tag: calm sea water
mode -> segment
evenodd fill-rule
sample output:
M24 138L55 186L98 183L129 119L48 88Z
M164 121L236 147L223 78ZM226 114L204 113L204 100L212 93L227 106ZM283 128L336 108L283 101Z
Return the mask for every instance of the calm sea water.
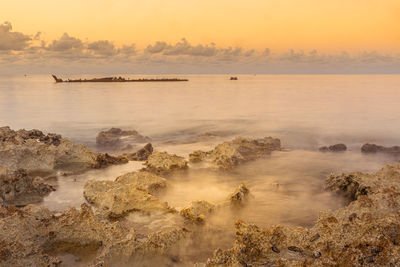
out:
M287 152L274 153L272 159L240 168L237 173L222 178L213 174L188 173L188 177L172 177L177 184L173 192L164 199L181 208L197 198L216 202L222 200L238 184L243 181L251 185L259 200L258 204L276 215L270 220L277 223L284 213L286 221L307 221L309 217L314 219L319 209L338 207L323 191L323 178L331 172L359 170L364 171L374 171L393 159L376 156L365 156L360 153L360 146L367 141L387 145L400 144L400 75L240 75L238 81L230 81L228 75L188 75L189 82L169 83L93 83L55 84L50 75L21 77L0 77L0 125L8 125L15 129L26 128L35 128L48 132L55 132L95 149L95 137L99 131L113 127L138 130L142 134L152 137L155 148L186 156L192 151L198 149L210 149L219 142L239 135L256 137L271 136L280 138ZM93 172L78 176L59 179L59 189L46 198L44 204L55 209L78 205L83 202L82 187L87 179L112 179L121 174L140 168L140 164L132 163L124 166ZM318 146L334 144L344 142L349 148L349 152L337 154L324 154L317 151ZM224 138L216 140L197 140L192 137L207 132L221 132ZM309 211L294 213L289 212L300 204ZM287 184L279 190L272 190L277 183ZM280 207L272 212L271 206ZM319 190L322 195L314 194ZM127 76L135 79L139 76ZM256 211L253 218L257 220ZM258 220L265 222L265 218Z
M270 158L261 160L239 167L232 173L218 173L195 169L188 172L170 177L172 186L162 200L177 208L186 207L192 200L205 200L215 203L222 201L243 181L248 185L254 197L250 205L239 213L219 215L211 220L210 233L193 248L184 248L190 261L205 261L217 247L228 248L233 244L233 224L236 219L244 219L262 226L274 224L309 225L313 223L321 209L335 209L343 205L343 200L324 190L324 179L329 173L348 171L375 171L394 159L380 155L364 155L359 152L362 143L371 142L386 145L400 145L400 75L240 75L238 81L230 81L228 75L188 75L189 82L171 83L93 83L55 84L50 75L21 77L0 77L0 126L8 125L14 129L35 128L48 132L55 132L96 150L95 137L99 131L113 127L136 130L152 138L155 148L185 156L195 149L210 149L218 143L240 135L256 137L271 136L281 138L285 151L274 152ZM132 162L126 165L115 166L102 170L94 170L77 176L59 177L57 190L49 195L41 204L57 211L84 203L83 186L87 179L114 179L119 175L141 168L141 163ZM134 224L136 233L145 233L175 224L162 218L130 216L129 220ZM319 153L318 146L340 143L346 144L350 149L344 153ZM219 132L223 137L209 140L195 137L208 132ZM217 229L218 235L211 229Z

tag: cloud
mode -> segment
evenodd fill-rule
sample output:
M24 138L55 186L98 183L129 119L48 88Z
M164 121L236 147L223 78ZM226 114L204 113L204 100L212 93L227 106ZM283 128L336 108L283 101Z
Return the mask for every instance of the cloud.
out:
M5 51L10 51L12 50L17 51L21 51L28 47L32 38L29 36L19 32L12 32L12 26L10 22L4 22L0 27L0 50Z
M96 55L105 56L105 57L109 57L113 56L117 54L117 50L114 45L114 44L109 41L105 40L103 40L94 42L88 44L87 49L87 50L92 52Z
M66 32L57 40L53 40L51 44L47 46L47 50L54 51L62 52L75 50L76 51L80 51L84 48L84 44L83 43L80 39L73 37L69 36Z

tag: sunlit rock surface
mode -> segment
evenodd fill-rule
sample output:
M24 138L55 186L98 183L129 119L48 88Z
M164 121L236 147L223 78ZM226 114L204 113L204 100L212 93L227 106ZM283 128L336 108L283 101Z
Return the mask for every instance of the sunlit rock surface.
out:
M161 152L155 151L150 155L145 163L146 167L142 170L146 171L151 172L162 175L166 175L174 171L183 170L188 169L188 162L182 157L174 154L170 154L166 152Z
M94 205L98 210L100 212L112 218L117 218L123 216L132 211L148 213L157 212L173 212L173 209L169 207L167 203L159 201L156 197L152 195L160 192L167 187L166 180L154 174L146 172L139 172L137 173L130 173L120 176L114 181L104 181L90 180L85 183L84 190L84 196L89 203Z
M257 266L399 266L400 262L400 165L388 165L381 170L374 174L353 173L349 174L332 175L327 178L327 188L346 195L351 201L349 205L335 211L322 211L315 225L311 228L277 226L261 229L255 225L240 221L236 222L236 240L232 249L215 251L214 256L208 260L207 266L244 266L248 265Z
M60 214L56 214L42 207L31 206L21 209L6 208L2 207L0 215L0 266L60 266L62 255L69 254L75 256L77 260L86 262L86 266L91 264L99 266L114 266L128 261L135 249L135 238L133 230L124 230L119 224L102 221L94 215L90 207L83 205L80 210L72 208Z
M281 144L279 139L268 137L261 139L251 139L239 137L231 141L217 145L213 150L207 152L201 151L195 151L189 155L190 161L193 163L206 162L220 169L224 169L228 170L242 163L261 158L271 154L272 151L281 149Z
M94 168L99 168L107 166L111 164L119 164L128 162L125 158L119 157L113 157L106 154L95 153L84 146L76 144L58 135L52 134L45 135L40 130L22 130L14 131L7 127L0 127L0 166L12 170L25 169L30 174L46 175L55 173L57 171L62 171L68 173L79 172Z
M46 182L43 178L39 177L33 177L28 175L25 170L20 169L20 170L13 171L0 167L0 203L10 204L17 205L25 205L34 202L40 201L43 197L47 195L51 192L55 190L53 186Z
M130 160L135 161L143 161L147 160L149 156L153 153L153 147L151 143L148 143L142 148L132 153L128 153L124 154L125 157Z
M127 145L134 143L142 143L149 142L151 138L143 136L136 131L132 130L125 131L118 128L112 128L106 131L102 131L97 135L96 139L96 143L99 147L111 149L119 149Z

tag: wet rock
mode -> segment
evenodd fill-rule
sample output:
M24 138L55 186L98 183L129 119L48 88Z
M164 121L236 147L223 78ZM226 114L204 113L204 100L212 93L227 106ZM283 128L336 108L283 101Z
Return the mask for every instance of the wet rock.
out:
M228 198L228 199L230 203L233 207L238 207L243 205L248 201L250 196L250 192L246 185L243 182L242 184L238 186L234 192Z
M114 181L102 181L90 180L85 183L84 190L84 196L86 200L97 208L100 213L102 213L111 218L117 218L123 216L132 211L148 213L162 212L165 213L174 211L168 205L167 203L162 203L154 196L150 194L150 192L155 193L160 191L166 187L166 180L151 173L143 172L138 173L130 173L119 177Z
M242 163L261 158L271 154L272 151L281 149L280 140L271 137L267 137L262 139L250 139L239 137L229 142L225 142L216 146L213 150L207 152L201 151L196 151L189 155L190 161L194 163L199 162L204 162L209 163L218 168L228 170Z
M72 208L58 215L50 211L43 207L29 205L25 208L11 211L0 219L0 266L59 266L61 262L60 257L66 254L72 255L87 266L89 265L98 266L110 266L118 264L126 263L132 255L135 249L135 238L133 230L125 230L117 223L110 223L102 221L95 216L90 208L86 205L82 205L80 210Z
M53 186L44 181L41 177L32 177L27 174L25 170L21 169L16 171L11 171L4 168L0 167L0 203L3 202L9 205L25 205L33 202L37 202L41 201L43 197L47 195L51 192L55 190Z
M400 156L400 146L386 147L374 144L372 144L366 143L368 144L364 144L361 149L361 152L366 153L384 153L396 156Z
M347 150L347 146L344 144L334 144L336 145L332 145L328 147L326 146L320 147L319 150L321 152L343 152Z
M130 153L124 154L129 160L136 161L143 161L147 160L149 156L153 153L153 147L151 143L149 143L144 146L144 147L133 153Z
M322 211L315 225L311 228L280 226L269 227L263 230L255 225L240 221L236 222L236 241L231 249L225 250L217 250L212 258L207 261L207 266L240 266L244 264L254 266L315 266L398 266L400 262L400 215L399 211L400 205L400 165L387 165L381 170L374 174L353 173L349 174L332 175L327 178L327 188L345 194L351 202L346 206L335 211Z
M134 130L124 131L118 128L112 128L106 131L101 131L96 138L96 144L101 147L110 148L120 148L124 145L122 144L137 143L142 143L150 141L150 139L151 138L140 135L137 131Z
M155 151L150 155L145 163L146 167L142 170L151 172L162 175L172 173L170 172L181 170L186 170L188 167L188 162L182 157L178 156L174 154L170 154L166 152L161 152Z
M41 176L46 175L53 174L58 171L71 173L76 172L81 172L90 169L103 167L112 164L120 164L128 161L103 154L99 154L92 151L81 145L76 144L58 135L51 134L45 135L40 130L34 130L28 131L24 130L14 131L7 127L0 127L0 166L12 170L25 169L28 174L37 175Z
M212 204L206 201L195 201L191 202L190 206L181 210L180 213L187 221L195 223L201 224L205 223L205 218L209 215L213 213L215 209L215 205Z

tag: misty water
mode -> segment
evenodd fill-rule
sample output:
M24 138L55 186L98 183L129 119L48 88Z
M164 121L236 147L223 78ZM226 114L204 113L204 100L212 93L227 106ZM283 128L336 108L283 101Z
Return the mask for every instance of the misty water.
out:
M248 206L239 213L227 212L211 218L207 229L215 238L205 234L192 251L187 245L185 255L193 261L205 261L216 247L232 247L234 220L241 219L263 226L278 224L309 226L316 220L319 211L325 209L337 209L344 204L342 199L324 190L324 178L331 173L353 171L373 172L395 159L381 155L365 155L360 153L360 147L367 142L385 145L399 145L400 111L400 75L239 75L239 81L229 81L229 75L175 75L162 77L188 78L190 82L168 83L91 83L55 84L50 75L20 77L0 77L0 125L18 129L39 129L45 132L54 132L96 150L95 137L102 130L117 127L128 130L133 128L143 135L151 137L154 148L187 157L190 152L200 149L209 150L219 143L237 136L256 137L274 136L281 139L284 151L274 152L270 157L240 166L230 173L214 172L199 168L194 168L183 174L175 174L168 178L172 186L161 199L177 209L185 207L193 200L206 200L212 203L222 202L242 182L246 183L254 197ZM94 170L79 175L57 177L57 190L49 195L41 204L55 210L62 210L71 206L77 207L85 201L82 194L86 179L114 179L118 176L142 168L141 162L131 162L125 165L115 166L102 170ZM166 218L132 215L127 218L127 223L132 223L139 235L181 224L176 218ZM348 151L341 153L318 153L318 147L342 142L347 145ZM155 75L149 76L122 75L131 78L151 77L162 78ZM203 133L216 133L217 137L204 138Z

